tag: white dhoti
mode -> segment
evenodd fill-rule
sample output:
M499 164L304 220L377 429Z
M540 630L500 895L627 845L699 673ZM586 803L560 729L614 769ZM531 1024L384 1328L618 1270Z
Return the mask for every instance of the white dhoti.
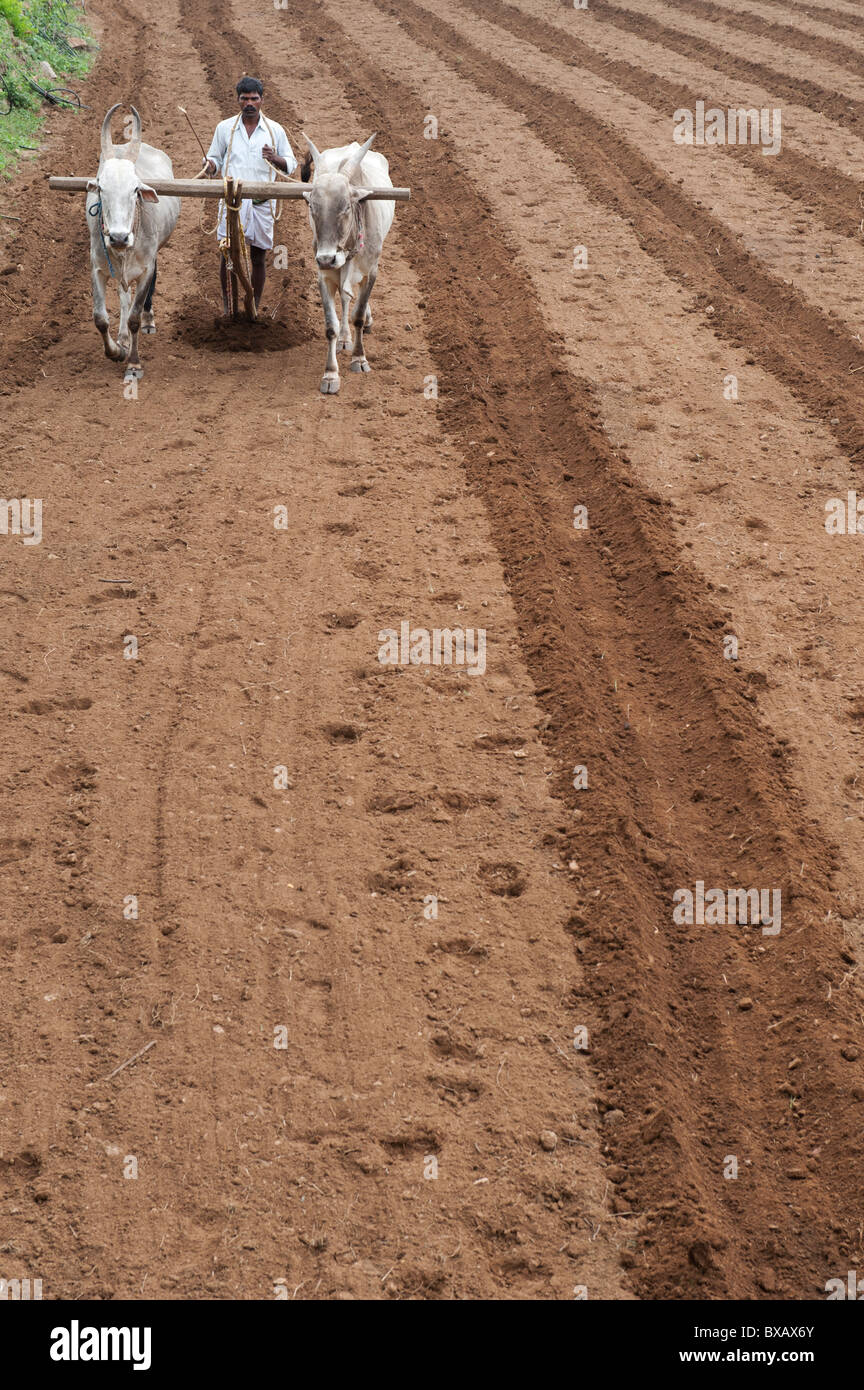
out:
M241 199L240 218L247 244L267 249L272 248L274 240L274 221L271 200L257 205L250 199ZM225 238L227 219L224 202L220 200L220 211L217 229L217 236L220 241Z

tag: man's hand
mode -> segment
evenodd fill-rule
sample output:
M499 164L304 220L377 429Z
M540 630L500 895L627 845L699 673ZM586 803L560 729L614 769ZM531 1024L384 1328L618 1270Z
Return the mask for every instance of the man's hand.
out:
M270 164L286 173L287 171L287 162L285 158L277 154L273 148L269 144L262 147L262 154L265 160Z
M204 169L208 177L213 177L217 171L217 166L213 161L205 157L204 162Z

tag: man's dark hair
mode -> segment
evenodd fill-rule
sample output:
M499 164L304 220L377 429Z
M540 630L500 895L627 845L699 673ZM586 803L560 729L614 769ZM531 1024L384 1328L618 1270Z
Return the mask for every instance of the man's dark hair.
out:
M263 85L258 79L251 77L243 77L238 82L236 88L236 93L239 96L245 93L256 93L260 96L263 96Z

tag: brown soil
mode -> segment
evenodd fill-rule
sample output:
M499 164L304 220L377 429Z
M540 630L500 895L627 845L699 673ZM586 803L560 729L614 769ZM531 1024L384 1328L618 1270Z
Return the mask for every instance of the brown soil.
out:
M6 1277L42 1277L46 1298L573 1298L814 1298L861 1261L863 798L857 784L864 693L857 537L827 537L823 504L861 479L860 206L832 121L854 134L864 102L829 86L864 30L849 7L739 5L592 2L588 13L530 0L290 0L284 10L216 0L158 0L140 9L98 0L100 51L81 118L53 115L42 154L10 186L0 248L4 496L43 498L43 544L1 535L4 703L0 926L0 1179ZM340 397L317 393L325 353L304 208L286 204L259 327L218 324L217 256L191 203L160 260L156 338L141 339L146 375L130 401L91 324L82 201L48 192L44 175L95 169L98 112L128 98L182 175L200 162L178 100L205 135L228 109L240 71L265 79L268 114L325 147L376 131L396 181L413 187L384 250L366 378L344 374ZM817 154L794 129L776 161L752 150L676 151L659 134L677 106L727 101L727 82L765 86L826 134ZM674 923L673 892L704 884L783 889L782 931ZM380 631L411 626L485 628L487 670L379 664ZM734 55L733 32L777 47L778 69ZM679 13L712 24L712 44L677 23ZM588 247L588 269L571 269L574 244ZM739 661L723 660L726 635L740 639Z

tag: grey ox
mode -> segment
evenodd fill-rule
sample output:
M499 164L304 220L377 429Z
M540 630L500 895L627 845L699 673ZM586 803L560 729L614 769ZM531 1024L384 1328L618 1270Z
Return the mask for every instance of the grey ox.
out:
M127 363L126 379L141 377L143 372L138 351L138 332L143 323L144 332L156 332L151 298L156 279L157 253L172 233L180 215L180 198L159 197L147 181L173 178L172 162L164 152L141 141L141 119L135 107L130 107L133 120L132 138L123 146L113 146L109 125L119 103L106 112L101 131L101 156L96 179L88 181L86 199L87 220L90 228L90 254L94 321L102 336L107 357ZM106 301L108 279L116 278L120 303L120 319L117 343L111 337Z
M304 133L315 166L312 183L304 195L307 200L328 344L328 357L319 390L326 395L338 393L340 385L337 352L352 345L351 372L369 372L362 332L373 324L368 302L377 278L380 255L394 216L394 203L388 200L365 201L370 188L392 187L387 159L379 152L370 150L374 134L361 146L357 142L320 152ZM353 342L349 328L349 314L354 297L357 301L352 314ZM336 297L341 299L341 316L337 313Z

